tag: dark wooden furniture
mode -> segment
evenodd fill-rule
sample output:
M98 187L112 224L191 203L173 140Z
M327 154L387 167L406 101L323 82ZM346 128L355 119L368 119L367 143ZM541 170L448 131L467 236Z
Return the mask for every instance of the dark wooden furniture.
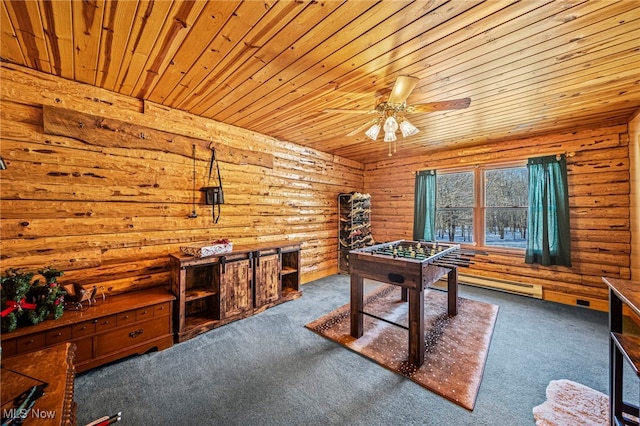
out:
M349 268L351 279L350 312L351 336L357 338L363 336L363 315L367 314L363 309L363 279L365 278L402 287L402 300L408 300L409 332L408 342L409 346L408 360L412 365L419 366L424 363L425 346L424 339L424 290L444 276L448 274L448 315L457 315L457 294L458 274L456 265L444 266L435 263L459 249L459 245L447 244L439 244L440 251L428 252L425 256L407 257L393 253L393 247L403 247L416 246L417 242L413 241L396 241L391 243L386 243L351 251Z
M371 208L371 199L370 195L357 192L343 193L338 195L338 224L339 230L338 253L338 273L349 273L349 253L351 250L373 245L374 241L371 232L370 214Z
M234 321L250 316L275 305L301 297L299 289L300 246L296 243L273 243L242 247L235 247L232 252L200 258L179 253L170 255L171 275L171 288L176 297L176 308L175 325L176 341L181 342L189 339L201 333Z
M77 372L81 372L130 355L144 353L152 349L163 350L173 345L172 314L174 295L161 287L113 296L108 296L104 302L87 308L83 311L67 310L62 317L56 320L47 320L36 325L21 327L10 333L2 333L2 359L10 358L66 342L74 343L77 347L75 360Z
M77 408L74 399L74 384L75 376L74 361L75 345L70 343L56 345L48 348L24 354L20 356L2 360L2 368L0 372L3 414L9 414L14 407L11 401L25 391L36 385L45 384L44 395L38 398L29 412L19 414L24 416L24 425L75 425Z
M625 402L623 398L623 360L629 364L638 377L640 377L640 337L623 333L623 306L625 305L635 314L640 316L640 281L633 281L603 277L602 279L609 286L609 315L610 337L610 384L609 389L610 395L610 425L639 425L638 421L629 417L632 416L638 419L640 402L633 404Z

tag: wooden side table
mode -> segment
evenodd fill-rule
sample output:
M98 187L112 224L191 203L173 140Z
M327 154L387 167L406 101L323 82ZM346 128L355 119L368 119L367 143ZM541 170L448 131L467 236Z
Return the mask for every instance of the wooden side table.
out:
M76 425L76 404L73 399L74 393L75 370L74 366L75 348L74 343L64 343L38 351L23 354L17 357L2 360L2 368L0 372L2 403L2 409L7 411L13 408L13 399L33 386L46 383L43 396L38 399L28 412L23 412L24 419L23 426L34 425L40 426L47 425Z
M610 362L610 384L609 388L610 406L610 422L611 426L626 425L639 425L638 419L640 402L633 404L625 402L623 398L623 362L627 362L640 379L640 337L623 333L623 305L627 305L630 310L640 316L640 281L634 281L602 277L603 281L609 286Z

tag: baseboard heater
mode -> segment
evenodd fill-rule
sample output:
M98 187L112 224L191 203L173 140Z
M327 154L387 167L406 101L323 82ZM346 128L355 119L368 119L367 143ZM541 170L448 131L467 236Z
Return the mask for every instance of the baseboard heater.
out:
M459 273L459 282L463 284L495 290L542 299L542 286L535 284L527 284L514 281L470 275L462 273Z

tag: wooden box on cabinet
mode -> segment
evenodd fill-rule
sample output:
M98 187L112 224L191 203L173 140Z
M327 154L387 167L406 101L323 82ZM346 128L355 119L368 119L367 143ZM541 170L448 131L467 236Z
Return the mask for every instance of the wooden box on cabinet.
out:
M171 288L176 298L175 332L178 343L187 340L203 332L252 315L280 303L300 297L299 280L300 248L298 244L276 243L234 248L232 252L201 258L178 253L170 255L171 275Z
M47 320L36 325L22 327L12 332L2 334L2 358L9 358L53 346L61 343L70 342L76 344L75 359L76 370L80 372L134 354L141 354L153 349L161 350L173 346L172 305L175 296L163 289L155 288L148 290L137 291L114 296L108 296L103 303L87 307L84 311L68 310L58 320Z

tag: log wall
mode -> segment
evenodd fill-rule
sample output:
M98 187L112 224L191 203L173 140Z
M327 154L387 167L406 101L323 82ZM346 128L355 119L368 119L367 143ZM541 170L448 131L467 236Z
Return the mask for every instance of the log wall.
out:
M0 125L1 129L0 154L9 168L0 172L1 272L11 267L31 271L50 265L66 272L60 281L102 285L108 294L169 284L168 255L184 244L227 237L237 245L286 240L302 243L302 281L306 282L337 272L337 194L362 189L364 167L359 163L242 129L225 125L161 106L4 63L1 69ZM205 206L200 186L218 186L207 179L211 146L215 147L222 175L225 200L218 223L212 223L212 206ZM197 218L189 218L195 194ZM196 151L194 192L192 145Z
M631 196L630 200L631 206L631 276L632 280L640 281L640 111L638 111L629 124L630 146L630 168Z
M129 97L3 63L0 76L0 154L9 168L0 172L0 272L14 266L28 271L51 265L66 272L61 281L103 285L109 294L168 284L168 254L179 250L181 244L229 237L237 246L285 239L302 243L302 282L307 282L337 272L337 193L359 190L372 194L372 230L376 241L412 238L414 172L431 168L441 169L568 152L573 254L573 268L524 265L522 254L496 250L478 260L469 272L477 275L542 285L545 299L571 303L577 298L593 301L596 308L606 307L606 290L599 277L631 277L630 146L628 126L607 127L508 141L409 159L397 159L366 165ZM213 224L211 206L206 206L198 188L206 185L211 146L216 147L225 189L225 201L218 224ZM193 191L193 144L196 148L196 191ZM195 193L197 218L190 219Z
M466 272L483 277L496 278L541 285L544 299L573 304L578 299L587 299L595 309L607 310L607 290L600 277L630 278L631 252L630 213L630 165L628 128L624 126L591 129L519 140L503 141L475 148L444 152L410 159L394 159L365 166L365 191L372 195L372 232L377 241L412 239L415 171L435 168L439 170L470 165L522 160L532 157L568 153L568 178L571 213L572 267L547 267L524 264L524 250L518 253L508 251L492 250L488 256L475 257L476 263Z

